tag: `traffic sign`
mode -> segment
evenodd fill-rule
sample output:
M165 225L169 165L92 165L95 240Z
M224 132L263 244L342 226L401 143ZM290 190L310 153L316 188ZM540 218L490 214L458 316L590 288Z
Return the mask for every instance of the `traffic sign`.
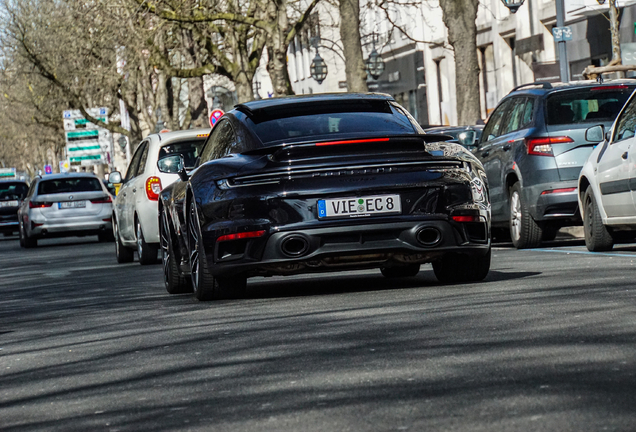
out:
M9 178L15 178L16 176L16 168L14 167L12 168L0 168L0 178L4 179Z
M70 171L70 162L67 160L63 160L65 161L59 161L59 165L60 173L66 173Z
M50 164L46 164L44 167L45 174L52 174L53 170L52 171L52 166Z
M63 112L63 119L66 138L66 150L69 161L71 165L77 165L86 166L98 164L102 164L107 162L107 153L112 151L112 134L106 129L90 122L83 116L80 110L67 110ZM98 108L90 108L86 110L88 114L96 118L102 122L108 123L107 108L102 107Z
M565 27L554 27L552 30L555 42L568 41L572 40L572 31L571 27L567 26L563 26Z
M213 128L218 121L223 115L224 111L220 109L214 109L210 114L209 118L210 126Z

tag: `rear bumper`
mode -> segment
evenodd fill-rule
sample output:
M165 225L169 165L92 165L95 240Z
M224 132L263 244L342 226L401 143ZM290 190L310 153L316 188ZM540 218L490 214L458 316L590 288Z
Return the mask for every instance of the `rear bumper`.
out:
M385 267L433 262L450 252L479 256L486 254L490 247L490 229L487 222L459 223L445 219L434 219L430 218L413 222L383 223L323 228L301 229L273 232L268 237L216 243L205 242L206 255L211 272L216 276L228 276L239 274L250 276L287 275L292 274L325 272L339 270ZM291 241L294 247L288 248Z
M48 220L41 222L37 220L30 220L29 237L45 237L83 235L90 235L102 232L112 231L112 224L111 219L91 217L77 217L75 218L68 218L57 220Z
M576 225L581 223L580 213L578 209L577 180L570 180L572 181L557 182L535 185L523 188L522 192L525 202L530 203L530 212L533 218L537 221L557 221L563 225ZM546 191L553 191L561 189L570 189L575 188L568 192L543 193Z
M19 231L19 223L16 216L15 220L0 220L0 233L11 233Z

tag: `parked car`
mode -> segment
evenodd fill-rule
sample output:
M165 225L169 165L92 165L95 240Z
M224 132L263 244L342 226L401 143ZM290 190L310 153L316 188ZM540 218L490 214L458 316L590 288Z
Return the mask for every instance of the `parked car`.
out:
M26 195L29 188L28 184L24 181L12 180L2 180L0 183L0 231L6 237L18 232L19 228L18 217L17 213L21 202Z
M480 140L485 125L472 125L470 126L437 126L424 128L425 133L449 135L452 139L446 141L453 142L458 143L471 150L475 147Z
M509 232L514 246L518 248L538 247L542 240L553 240L560 227L581 224L576 190L580 170L598 141L586 139L585 132L592 125L601 124L609 128L619 111L636 86L633 80L621 80L602 84L587 81L565 84L533 83L518 87L502 100L489 118L475 154L482 162L487 174L491 196L493 231L504 228Z
M636 98L632 95L611 128L606 129L604 124L593 126L586 131L588 140L601 142L589 156L580 174L578 181L578 198L584 222L585 243L589 251L610 251L616 241L627 239L633 240L636 236L636 205L634 200L636 193Z
M36 178L31 184L27 194L18 211L19 223L20 245L25 248L36 247L39 238L97 235L100 241L112 241L112 225L111 221L112 207L112 198L99 178L93 174L85 173L65 173L48 175Z
M435 274L442 283L484 280L490 266L489 205L485 174L479 161L461 145L437 142L440 136L423 134L417 122L388 95L347 93L334 95L315 95L267 99L240 104L221 118L208 139L195 169L187 174L178 155L169 155L158 161L160 170L179 170L180 180L162 190L159 201L161 241L166 287L169 293L192 291L198 300L238 297L245 291L247 278L253 276L285 275L378 267L386 277L416 276L422 263L432 262Z
M157 202L160 190L175 181L178 177L177 173L161 172L157 167L157 162L161 157L173 154L182 155L187 168L193 167L199 155L199 152L209 133L209 129L200 129L163 133L150 135L138 145L133 155L124 178L116 171L109 174L109 183L122 183L114 203L113 216L117 261L121 263L132 262L136 250L140 265L153 264L158 261L159 236L157 210Z

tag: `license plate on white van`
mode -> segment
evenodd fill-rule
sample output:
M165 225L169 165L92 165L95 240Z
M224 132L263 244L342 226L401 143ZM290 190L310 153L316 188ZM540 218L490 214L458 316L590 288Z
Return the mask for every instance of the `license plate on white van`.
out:
M379 214L401 214L401 205L400 196L396 194L390 195L366 196L361 197L318 200L318 216L320 219L342 217L358 217L369 216Z
M86 206L86 202L87 201L84 200L80 201L76 201L62 202L58 203L58 205L59 209L80 208L85 208Z

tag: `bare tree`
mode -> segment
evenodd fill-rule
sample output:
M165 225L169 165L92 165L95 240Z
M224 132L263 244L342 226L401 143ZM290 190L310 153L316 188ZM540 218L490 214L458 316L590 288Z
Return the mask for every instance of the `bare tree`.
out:
M363 58L361 42L360 25L360 0L339 0L340 22L340 35L342 43L345 60L345 69L347 85L348 90L352 92L364 92L368 91L367 81L367 75Z

